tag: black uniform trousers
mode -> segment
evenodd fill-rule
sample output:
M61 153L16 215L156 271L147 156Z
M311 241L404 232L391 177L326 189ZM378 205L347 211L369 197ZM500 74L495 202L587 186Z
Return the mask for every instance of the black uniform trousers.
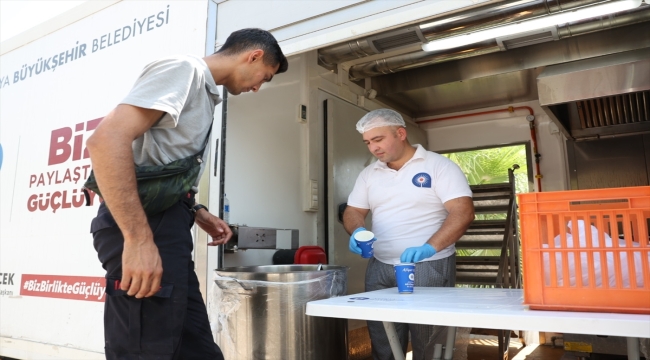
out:
M159 360L182 359L223 360L223 354L212 338L206 308L201 295L191 256L193 242L190 230L195 220L189 206L195 199L189 198L160 213L147 218L162 260L163 272L160 290L154 296L141 299L126 295L120 288L122 269L123 236L106 206L102 203L99 208L97 217L92 221L91 228L98 257L106 271L107 287L104 317L105 347L106 358L110 360L117 359Z

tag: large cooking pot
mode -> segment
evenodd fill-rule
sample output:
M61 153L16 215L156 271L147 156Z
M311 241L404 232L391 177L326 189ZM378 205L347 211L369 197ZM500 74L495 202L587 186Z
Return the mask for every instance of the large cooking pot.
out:
M210 318L216 341L220 346L226 359L249 360L326 360L347 358L347 320L341 319L305 316L306 304L310 301L345 295L347 291L347 267L327 265L271 265L269 266L239 267L216 269L213 291L209 302Z

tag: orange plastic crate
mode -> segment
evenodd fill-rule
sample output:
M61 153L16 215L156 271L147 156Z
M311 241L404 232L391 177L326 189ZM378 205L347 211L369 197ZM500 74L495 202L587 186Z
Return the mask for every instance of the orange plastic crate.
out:
M636 187L537 193L518 194L523 259L524 301L532 309L635 313L650 314L650 239L648 229L650 225L650 186Z

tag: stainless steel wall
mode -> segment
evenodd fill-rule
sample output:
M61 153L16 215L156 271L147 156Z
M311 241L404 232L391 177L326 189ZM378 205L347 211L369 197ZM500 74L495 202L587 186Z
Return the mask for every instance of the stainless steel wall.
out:
M567 153L569 165L570 182L571 190L637 186L650 185L650 135L645 134L578 142L567 140Z

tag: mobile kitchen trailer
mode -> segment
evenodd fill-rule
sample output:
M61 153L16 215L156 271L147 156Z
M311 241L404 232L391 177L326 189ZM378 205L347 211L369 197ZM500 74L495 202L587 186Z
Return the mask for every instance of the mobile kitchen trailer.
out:
M76 359L102 358L103 271L95 255L88 229L97 207L97 198L86 208L80 188L91 166L83 143L101 119L124 96L145 64L162 56L181 53L209 54L219 47L234 29L257 26L273 32L290 61L289 71L265 85L259 93L230 96L216 110L210 164L201 181L199 200L211 209L220 209L224 191L230 201L232 225L297 231L299 245L319 245L327 250L330 264L349 266L348 293L362 292L365 263L347 252L347 236L338 220L339 205L345 202L358 174L372 159L353 126L369 110L386 107L400 111L407 121L410 140L438 153L522 143L529 149L528 164L535 164L535 152L542 153L538 169L528 169L531 190L557 190L648 185L650 164L649 107L650 13L647 3L625 12L554 26L523 36L502 36L460 48L426 53L421 44L443 37L509 23L513 19L544 16L569 9L613 1L591 0L269 1L215 0L152 2L126 1L89 1L40 26L2 43L0 62L0 187L0 273L0 356L28 359ZM226 266L271 264L275 249L206 249L207 234L195 231L195 263L204 294L208 294L213 269ZM615 118L609 100L620 101L622 115ZM535 134L531 139L529 110L534 116ZM351 333L365 325L350 321ZM547 91L558 83L566 92Z

